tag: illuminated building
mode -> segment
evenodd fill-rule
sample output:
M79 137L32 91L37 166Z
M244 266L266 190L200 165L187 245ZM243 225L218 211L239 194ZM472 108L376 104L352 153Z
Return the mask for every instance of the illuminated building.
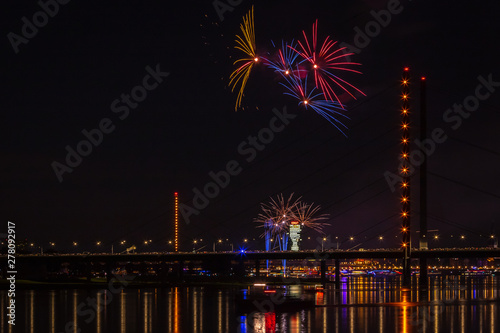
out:
M291 249L291 251L299 251L299 242L300 238L301 226L299 222L297 221L291 221L289 229L289 236L292 242Z

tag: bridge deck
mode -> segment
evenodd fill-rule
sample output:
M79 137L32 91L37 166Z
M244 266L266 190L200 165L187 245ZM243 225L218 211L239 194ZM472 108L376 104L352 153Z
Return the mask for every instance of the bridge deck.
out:
M133 262L144 261L164 261L168 262L177 261L201 261L224 260L269 260L273 259L304 260L356 259L379 259L402 258L402 250L398 249L389 249L387 250L367 250L345 251L340 250L324 251L302 251L294 252L290 251L278 252L253 252L249 251L243 252L203 252L199 253L187 252L172 253L166 252L123 254L74 254L16 255L16 261L21 263L38 262L117 262L131 261ZM411 255L412 258L479 258L500 257L500 249L494 248L476 248L470 249L455 248L451 249L412 250ZM7 257L2 254L1 258Z

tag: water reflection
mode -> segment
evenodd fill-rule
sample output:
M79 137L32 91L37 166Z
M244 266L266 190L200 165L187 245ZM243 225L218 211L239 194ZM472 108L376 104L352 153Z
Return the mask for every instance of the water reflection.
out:
M152 332L152 309L153 293L151 292L144 292L143 295L143 312L144 324L143 331L144 333L148 333Z
M126 319L126 296L125 292L122 291L120 294L119 298L120 300L120 332L122 333L126 333L127 324ZM106 295L107 297L107 292Z
M104 311L105 311L104 306L102 300L102 293L100 292L97 293L96 306L96 333L101 333L102 331L102 323L101 312Z
M178 333L180 332L179 327L179 321L181 317L181 314L179 310L179 288L175 287L173 292L174 296L174 309L173 318L174 324L173 331L174 333Z
M273 309L268 304L264 307L268 312L255 309L241 309L236 303L236 294L251 300L255 293L252 288L224 287L186 287L127 289L115 294L99 290L78 289L70 290L19 290L16 295L16 330L7 323L6 309L8 297L5 290L0 291L1 332L63 332L69 322L82 332L145 332L192 332L196 333L207 332L298 332L371 332L389 333L394 332L495 332L499 330L500 299L498 277L473 278L457 276L445 278L438 277L430 279L428 290L402 290L399 280L356 277L344 280L340 290L335 290L333 285L322 290L298 285L288 287L284 289L288 296L309 300L314 306L309 308ZM93 309L95 316L83 315L81 309Z
M50 333L55 333L56 331L56 321L55 316L56 312L55 305L55 298L56 294L55 291L50 291L50 301L49 305L50 309L50 316L49 327Z

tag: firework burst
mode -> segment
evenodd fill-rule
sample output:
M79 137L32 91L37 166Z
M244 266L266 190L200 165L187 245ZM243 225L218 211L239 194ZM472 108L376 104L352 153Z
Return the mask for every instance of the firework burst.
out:
M243 36L236 35L236 44L235 49L242 51L245 55L241 58L237 59L232 65L239 65L232 73L230 76L230 80L229 84L233 92L238 85L239 87L235 108L236 111L240 107L245 87L249 78L252 68L260 60L256 53L254 22L254 11L252 6L252 8L247 15L243 17L243 23L239 25Z
M280 49L278 49L276 56L275 55L276 60L272 60L262 57L266 65L285 78L290 75L299 75L299 70L297 66L306 60L302 60L296 63L299 54L293 50L298 45L293 41L289 44L282 40L282 44ZM272 41L273 47L277 46ZM297 69L294 68L297 67Z
M290 219L293 219L293 212L295 208L300 202L300 198L296 199L293 199L293 192L286 200L282 193L275 198L269 198L271 199L269 203L261 203L261 207L262 211L254 221L260 224L260 227L263 227L267 229L261 236L263 238L268 230L272 237L276 237L288 231Z
M340 71L347 71L361 74L361 72L348 67L354 65L360 65L359 63L349 62L346 58L354 53L344 53L346 47L336 48L337 41L333 41L329 36L325 39L318 51L318 42L317 29L318 23L317 19L313 26L311 39L306 34L303 30L304 41L298 41L301 50L290 47L305 60L310 62L314 73L315 85L324 95L326 100L335 101L343 108L344 108L340 100L333 87L337 86L347 93L356 100L356 98L351 91L354 90L365 96L363 92L348 82L344 80L334 73Z
M266 229L261 237L269 235L273 238L278 239L287 234L292 221L296 221L305 227L321 232L323 227L330 224L322 222L328 218L328 214L317 215L321 208L319 205L310 204L301 201L301 197L294 199L292 193L287 199L281 194L276 197L271 199L268 203L261 203L262 212L253 220L261 225L258 226Z
M328 214L324 214L316 216L321 208L319 205L314 206L314 203L310 204L304 202L300 202L294 207L293 214L296 220L304 226L312 229L322 233L323 226L329 225L330 224L319 221L328 220Z
M338 119L342 117L349 118L342 112L346 109L340 100L340 93L345 93L355 99L354 93L365 95L362 91L341 77L344 72L362 73L352 67L361 64L348 61L348 57L355 54L346 52L344 47L338 47L336 42L329 35L322 42L318 42L318 19L313 23L311 38L302 30L303 37L296 42L281 41L281 46L272 43L275 51L268 52L266 57L257 55L255 39L254 16L254 7L243 17L243 21L240 25L241 34L236 35L235 48L241 55L233 64L235 68L230 76L229 85L232 92L237 92L235 110L241 107L243 96L252 70L258 63L262 63L279 75L280 84L286 88L285 93L297 99L299 105L307 109L310 108L326 119L333 125L345 136L343 129L348 128ZM307 81L310 76L311 82Z
M349 119L345 114L340 111L346 111L339 102L324 99L324 94L318 91L314 88L308 90L308 78L307 76L303 79L296 75L292 74L293 75L284 76L286 83L279 83L286 88L285 94L294 97L299 101L298 104L303 106L307 109L310 108L326 119L340 131L345 137L346 135L340 127L348 128L339 120L339 116Z

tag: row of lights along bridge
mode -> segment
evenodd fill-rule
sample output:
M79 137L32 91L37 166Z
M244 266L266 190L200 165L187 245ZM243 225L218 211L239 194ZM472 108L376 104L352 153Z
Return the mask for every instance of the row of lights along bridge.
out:
M20 252L30 253L45 252L45 253L56 252L81 253L81 252L104 253L147 252L153 251L168 252L175 252L175 240L159 241L155 241L148 239L139 242L135 241L131 242L124 239L112 244L105 243L102 241L96 241L92 244L76 241L61 243L51 242L35 242L21 241L18 245ZM232 251L239 251L243 250L254 251L263 250L263 241L259 238L245 238L236 240L232 240L228 238L219 238L215 240L208 240L201 238L191 240L189 248L183 249L185 251L207 252ZM308 249L310 250L319 249L318 242L320 240L321 250L348 250L360 247L355 244L364 240L360 237L349 236L347 237L331 236L330 238L326 237L308 237L305 239L301 239L301 242L307 241L317 247ZM439 241L448 238L449 240L458 239L465 242L468 238L465 234L443 236L438 234L434 234L431 239L435 242L434 245L439 247ZM392 242L393 247L388 244L391 237L396 241L401 236L387 236L381 235L376 237L378 247L385 247L395 248L396 242ZM490 241L497 242L497 236L492 234L487 237ZM5 240L0 243L1 247L6 246L7 242ZM184 247L188 247L188 241L186 243ZM489 243L483 245L492 246Z

